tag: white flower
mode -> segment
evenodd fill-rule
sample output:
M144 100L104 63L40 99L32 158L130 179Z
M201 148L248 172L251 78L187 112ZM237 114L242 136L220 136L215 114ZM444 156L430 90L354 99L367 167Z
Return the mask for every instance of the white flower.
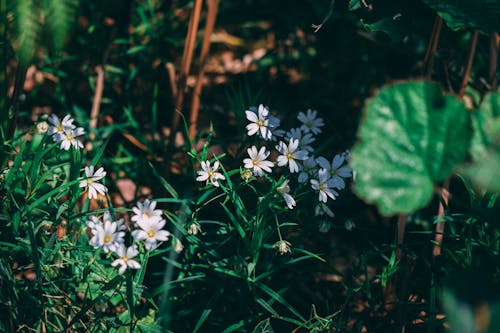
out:
M299 141L299 145L298 145L301 150L305 150L309 152L313 152L314 149L313 149L311 145L315 140L315 139L311 133L304 132L304 134L301 129L302 128L293 128L286 134L285 138L288 140L293 139L291 138L296 139Z
M132 259L138 255L138 250L136 245L131 246L126 248L124 244L120 244L120 245L115 252L120 258L115 260L111 263L112 268L120 265L119 274L124 274L127 268L138 269L142 266L138 262Z
M69 115L65 116L61 122L60 118L57 115L53 114L48 117L47 121L49 122L51 126L49 127L47 132L49 136L57 133L61 133L61 134L65 132L65 129L75 129L76 127L73 123L74 119ZM54 140L57 141L56 139L54 136Z
M313 189L319 191L319 201L326 203L328 198L329 197L335 200L338 194L333 188L335 184L334 180L330 178L328 170L324 169L320 169L318 172L318 179L312 179L310 182Z
M274 247L276 247L280 253L282 255L290 252L291 251L290 247L291 245L292 244L287 241L283 240L280 240L274 244Z
M303 183L307 182L311 176L317 172L316 168L317 164L316 160L314 157L310 157L304 161L300 171L298 178L298 183Z
M157 247L157 242L160 241L160 242L167 241L169 236L170 236L170 232L162 229L166 223L166 220L159 218L140 219L137 223L140 229L135 230L131 233L137 243L139 241L145 240L145 247L147 250L151 250Z
M198 223L194 222L190 224L187 229L188 234L192 235L196 235L202 231L201 228L201 227Z
M315 208L315 216L321 216L326 215L332 218L334 217L334 214L332 210L324 203L321 202L317 204Z
M348 178L352 177L351 168L347 165L342 165L345 161L348 156L345 153L341 155L340 154L336 154L331 164L326 158L322 157L318 157L317 161L321 168L323 168L327 170L334 181L334 185L337 189L341 189L345 188L345 183L344 178Z
M278 166L284 166L288 164L291 173L298 172L299 170L299 166L296 160L303 160L307 159L307 152L302 150L298 150L299 141L295 139L290 139L288 146L283 142L281 140L276 148L282 155L278 156L277 161Z
M37 126L37 131L39 134L43 134L47 132L49 128L49 126L47 122L46 121L42 121L38 123L37 122L36 128Z
M306 115L302 112L299 113L297 117L299 121L300 121L304 124L302 126L301 124L301 129L305 132L312 132L313 134L317 134L321 133L321 131L320 127L324 126L323 118L317 117L317 111L315 110L308 109Z
M251 136L257 134L266 140L270 140L273 134L272 129L279 127L279 119L270 115L269 114L269 109L261 104L260 104L258 108L252 107L248 110L245 111L247 118L251 123L246 126L248 136Z
M195 179L198 181L210 181L214 186L219 187L219 184L218 179L223 180L226 178L221 173L217 172L217 171L219 167L219 162L215 160L213 167L210 165L210 161L207 160L206 162L201 161L201 164L202 170L197 171L198 177Z
M182 243L179 239L175 238L173 242L174 242L174 251L177 253L181 253L183 251L184 247Z
M277 187L277 191L282 195L289 209L293 209L296 205L296 203L293 197L289 194L290 190L290 188L288 184L289 182L288 178L287 180L285 180L281 186Z
M273 162L266 160L270 153L266 151L266 147L261 147L258 153L256 146L251 146L253 147L247 149L248 154L250 158L247 158L243 160L245 168L249 169L253 169L254 175L258 176L262 176L264 171L268 172L272 172L271 168L274 166Z
M69 150L71 146L77 150L83 148L83 144L76 138L86 133L84 129L80 127L73 129L68 127L62 132L56 132L54 135L54 141L61 142L61 149L65 150Z
M91 216L89 221L87 221L87 225L91 230L92 236L88 243L96 249L102 247L105 253L112 252L116 251L119 246L124 243L125 232L123 231L125 227L122 220L116 221L117 222L112 221L110 214L107 211L107 215L105 212L103 219L104 223L95 216Z
M92 166L85 167L85 171L86 179L80 181L79 186L87 189L88 193L88 199L97 199L98 193L103 194L107 192L106 186L97 182L98 181L105 177L106 173L102 167L100 168L94 173L94 166L90 165Z
M153 201L149 201L149 199L145 199L143 203L137 202L136 206L132 208L133 214L131 220L137 223L140 221L146 221L150 219L161 219L162 214L162 210L156 209L157 202Z

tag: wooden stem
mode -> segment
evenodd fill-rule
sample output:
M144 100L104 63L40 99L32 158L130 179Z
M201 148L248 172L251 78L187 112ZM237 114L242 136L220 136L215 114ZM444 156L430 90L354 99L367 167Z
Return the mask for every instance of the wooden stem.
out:
M185 42L184 50L182 59L177 92L175 103L175 108L172 119L170 138L169 143L172 147L175 143L175 138L179 125L182 109L184 99L184 95L187 83L187 77L188 77L195 47L202 6L202 0L195 0L194 8L191 14L187 36Z
M195 87L193 92L190 115L190 120L189 135L190 139L194 139L197 133L197 125L200 103L200 99L205 73L205 66L211 43L211 36L213 32L215 24L218 8L219 0L206 0L207 8L207 17L205 27L204 35L201 48L200 57L200 68Z
M475 29L473 33L470 43L470 47L466 65L463 77L458 94L461 98L464 94L471 74L473 62L475 55L479 33L479 30Z
M429 41L424 61L424 74L427 79L430 79L432 75L432 71L434 63L435 56L437 49L442 28L443 19L439 16L436 16L435 20Z
M499 41L499 34L495 32L491 35L490 39L489 66L488 77L490 85L490 91L497 91L497 77L496 75L498 59Z
M90 116L90 120L89 127L90 131L89 136L89 141L87 144L86 149L90 151L93 147L92 143L95 138L95 128L96 130L99 115L100 107L102 99L104 86L104 69L102 65L98 65L95 69L97 74L96 85Z
M433 257L438 257L441 253L441 246L443 239L443 235L445 227L444 221L436 223L435 232L435 242L433 249ZM445 180L442 189L441 187L440 193L446 206L448 205L449 199L449 178ZM439 202L438 215L437 213L438 218L443 218L445 215L445 208L442 202Z

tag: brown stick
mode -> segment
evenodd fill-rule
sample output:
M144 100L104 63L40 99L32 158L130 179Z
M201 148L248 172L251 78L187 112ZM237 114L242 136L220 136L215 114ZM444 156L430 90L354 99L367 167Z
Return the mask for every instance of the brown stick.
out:
M199 113L200 101L200 97L203 85L203 82L205 74L205 66L211 43L211 38L214 28L219 4L218 0L206 0L207 8L207 15L203 40L200 55L200 69L193 93L190 114L189 138L193 140L197 133L197 122Z
M445 222L441 221L436 224L435 231L435 243L433 249L433 257L438 257L441 253L441 245L443 240L443 236L445 226ZM446 206L448 205L449 199L449 183L450 181L448 177L444 183L442 189L441 187L440 193ZM442 202L439 202L438 215L437 213L438 218L443 218L445 215L445 208Z
M185 43L179 78L178 86L175 104L175 108L172 119L170 138L169 143L172 147L175 143L175 137L179 125L182 109L187 81L195 47L202 6L202 0L195 0L195 4L191 16L189 24L188 31Z
M489 66L488 77L490 85L490 91L497 91L497 85L498 81L496 75L498 57L499 43L498 45L499 38L499 34L495 32L491 35L490 39Z
M464 95L470 76L472 69L473 62L475 55L479 33L479 30L475 29L473 33L470 43L470 47L468 56L466 66L463 77L458 94L461 98Z
M434 63L435 56L437 49L442 28L443 19L437 15L434 23L426 53L424 60L424 74L427 79L430 79L432 75L432 71Z
M100 107L102 99L104 86L104 69L102 65L98 65L95 69L97 74L96 81L96 86L90 115L89 130L90 128L89 139L90 139L85 148L90 151L93 147L92 142L95 138L95 134L94 130L96 129L99 115Z
M409 275L408 277L409 264L407 259L407 255L403 251L402 247L404 240L407 216L406 214L401 214L398 216L397 227L397 245L398 245L396 253L398 259L400 263L400 267L397 278L399 310L398 308L398 323L400 328L400 332L403 333L405 332L405 322L407 307L407 299L408 283Z
M169 62L167 62L165 66L169 77L169 81L171 88L171 90L172 98L175 99L178 93L176 83L176 76L175 67L173 63Z
M397 253L397 259L401 259L403 252L401 248L402 245L404 241L405 232L407 215L405 214L401 214L398 216L397 227L397 246L398 244Z

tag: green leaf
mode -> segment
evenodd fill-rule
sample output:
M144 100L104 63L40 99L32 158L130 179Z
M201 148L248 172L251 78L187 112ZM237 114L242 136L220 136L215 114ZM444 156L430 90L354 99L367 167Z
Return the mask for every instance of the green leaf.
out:
M496 0L422 0L432 8L437 11L438 15L443 18L451 29L456 30L463 28L473 28L478 29L485 33L500 32L500 3Z
M452 328L449 333L471 333L476 332L476 324L474 316L474 309L470 305L465 302L460 301L451 290L445 290L443 294L443 303L449 320Z
M472 134L469 114L461 102L453 96L444 96L438 84L421 81L410 81L382 88L375 97L368 102L364 115L364 119L358 131L359 142L352 151L352 167L358 176L353 189L365 201L376 204L383 215L391 215L399 213L410 213L425 206L433 196L433 183L442 181L451 173L454 167L465 159Z
M262 321L258 323L252 332L253 333L274 333L274 332L270 323L270 319L269 318L267 319Z
M47 27L50 32L53 45L56 51L62 50L68 36L69 32L72 27L75 20L75 15L79 0L52 0L46 2L46 21Z

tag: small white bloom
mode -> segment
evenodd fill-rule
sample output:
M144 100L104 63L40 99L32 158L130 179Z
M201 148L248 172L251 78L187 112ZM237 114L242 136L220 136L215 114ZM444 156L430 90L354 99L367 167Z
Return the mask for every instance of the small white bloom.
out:
M345 229L348 231L352 231L356 226L354 222L355 221L350 220L346 220L344 224Z
M218 180L223 180L226 178L221 173L217 172L217 171L219 167L219 162L215 160L213 167L210 165L210 161L206 160L208 161L202 161L201 164L202 170L197 171L198 177L195 179L198 181L210 181L214 186L219 187L219 183Z
M303 160L307 159L307 152L302 150L298 150L299 141L295 139L290 139L288 146L284 142L280 141L279 144L276 148L282 155L278 156L277 161L278 166L284 166L288 164L291 173L299 172L299 164L295 161L299 160Z
M299 113L297 117L299 121L301 121L303 125L301 125L301 129L305 132L311 132L316 135L317 134L321 133L321 131L320 127L324 126L323 118L317 117L317 111L315 110L308 109L306 114L302 112Z
M50 127L48 129L48 135L52 135L57 133L61 133L61 134L65 132L65 129L75 129L76 127L73 123L74 119L69 115L65 116L61 122L60 118L57 115L53 114L48 117L47 121L50 123ZM54 136L54 140L57 141L56 139Z
M87 222L87 226L89 227L92 234L93 235L89 241L89 244L93 246L95 250L96 249L102 247L105 253L112 252L116 251L119 246L124 243L124 239L125 235L123 222L122 220L114 222L108 213L104 215L104 223L96 217L92 215Z
M170 236L170 232L162 229L166 223L166 220L159 218L150 218L148 219L142 219L137 222L137 226L139 226L139 229L133 231L132 234L136 242L144 240L145 242L145 247L148 251L156 248L159 242L167 241L169 236Z
M97 199L99 193L103 195L107 192L106 186L97 182L98 181L105 177L106 173L102 167L100 168L94 173L94 166L85 167L85 173L86 179L81 180L79 186L87 189L88 193L88 199Z
M183 251L184 247L182 243L179 239L175 238L174 241L174 251L177 253L181 253Z
M268 172L272 172L271 168L274 166L273 162L266 160L270 153L266 151L266 147L261 147L258 152L256 146L251 146L253 147L247 149L248 154L250 158L247 158L243 160L245 168L249 169L253 169L254 175L258 176L262 176L264 171Z
M292 139L296 139L300 142L298 146L301 150L305 150L309 152L313 152L314 150L312 146L311 145L315 140L315 139L311 133L305 132L302 131L301 128L293 128L286 134L285 139L289 140Z
M260 104L257 110L253 107L245 111L247 118L251 123L246 126L248 136L251 136L257 134L261 136L266 140L271 139L272 135L272 131L268 128L269 120L268 116L269 112L268 108Z
M289 183L289 179L285 180L281 186L277 187L277 191L282 195L289 209L293 209L296 205L296 203L293 197L289 194L290 190Z
M276 247L280 253L282 255L291 252L291 243L282 239L274 244L274 247Z
M72 147L77 150L84 148L82 142L76 138L86 133L83 128L79 127L75 129L70 129L72 128L66 127L63 132L56 132L53 137L55 142L61 142L61 146L60 148L64 150L68 150Z
M324 169L320 169L318 172L318 179L312 179L310 182L313 189L319 191L319 201L326 203L328 198L329 197L335 200L338 193L333 189L335 182L330 176L328 170Z
M136 245L131 246L127 248L122 243L115 252L118 255L119 259L114 260L111 264L112 267L120 266L119 270L119 274L124 274L127 268L138 269L142 266L138 262L132 259L137 256L139 252Z
M334 158L331 163L324 157L318 157L317 161L321 168L326 169L329 173L333 180L335 185L334 185L337 189L341 189L345 188L345 183L344 179L352 177L351 168L347 165L342 165L345 161L348 155L344 154L337 154Z
M321 202L317 204L315 208L315 216L321 216L326 215L332 218L334 217L334 214L332 210L324 203Z
M317 173L317 168L316 170L317 163L315 158L314 157L310 157L304 161L300 171L298 178L298 182L300 183L304 183L308 181L310 177L311 176Z
M188 234L192 235L196 235L201 232L201 226L197 223L194 222L190 224L187 229Z
M148 200L150 199L145 199L143 203L137 202L136 206L132 208L133 214L131 220L137 223L140 221L146 221L150 219L161 219L162 214L162 210L156 209L157 202Z
M49 126L47 122L46 121L42 121L38 123L37 122L36 128L37 126L37 131L39 134L43 134L47 132L49 128Z

